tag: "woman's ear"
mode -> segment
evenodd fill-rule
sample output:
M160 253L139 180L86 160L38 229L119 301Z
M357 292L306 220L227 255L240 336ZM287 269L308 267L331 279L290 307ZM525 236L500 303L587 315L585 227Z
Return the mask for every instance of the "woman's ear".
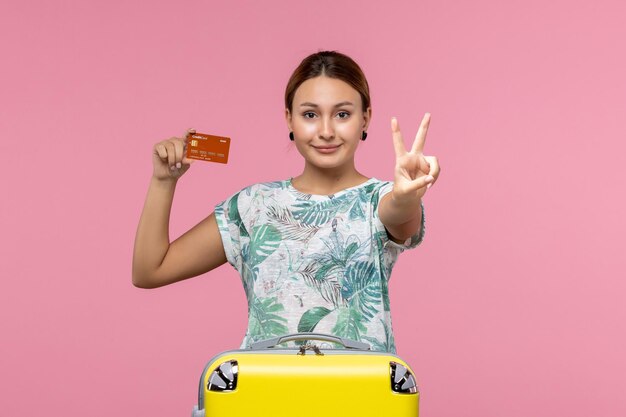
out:
M372 112L371 107L370 108L369 106L363 114L364 123L362 131L367 131L368 128L371 120L371 116Z
M288 125L289 131L293 131L292 126L292 117L290 112L288 108L285 108L285 118Z

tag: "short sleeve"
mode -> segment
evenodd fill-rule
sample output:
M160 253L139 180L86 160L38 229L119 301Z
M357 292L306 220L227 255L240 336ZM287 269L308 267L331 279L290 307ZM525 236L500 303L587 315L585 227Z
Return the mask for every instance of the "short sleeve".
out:
M425 213L423 201L421 203L422 213L421 226L419 231L401 244L397 243L390 239L384 225L379 218L378 211L382 198L393 189L393 182L384 182L382 186L379 188L377 205L374 211L374 225L377 231L379 232L383 239L383 245L392 247L397 249L401 252L408 249L413 249L422 243L425 233Z
M237 271L241 272L242 268L241 243L242 235L247 235L240 213L240 209L239 198L241 193L238 192L215 206L214 212L224 249L225 254L228 261Z

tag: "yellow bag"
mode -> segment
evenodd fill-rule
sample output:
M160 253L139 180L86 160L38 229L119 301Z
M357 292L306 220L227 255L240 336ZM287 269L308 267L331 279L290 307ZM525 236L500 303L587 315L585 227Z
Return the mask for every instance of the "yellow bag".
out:
M419 391L413 373L408 364L397 356L386 352L371 351L369 344L320 333L297 333L255 343L248 349L230 350L219 354L209 361L200 378L198 402L193 411L192 417L221 417L225 416L268 417L292 417L296 414L315 415L320 412L328 416L381 417L418 417ZM342 345L343 349L327 348L311 343L310 340L326 341ZM308 342L297 347L275 348L282 343L304 340Z

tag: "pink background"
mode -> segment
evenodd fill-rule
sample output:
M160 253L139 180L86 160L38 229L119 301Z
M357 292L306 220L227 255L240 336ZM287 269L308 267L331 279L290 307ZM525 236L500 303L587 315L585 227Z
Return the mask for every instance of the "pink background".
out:
M426 196L427 234L422 246L401 256L391 280L391 304L399 355L415 368L422 395L421 416L626 416L626 333L624 237L626 232L624 185L626 93L625 8L623 1L448 1L252 2L4 1L0 7L2 58L0 132L2 161L0 335L0 415L103 416L120 415L189 416L196 400L198 379L206 362L216 353L239 346L246 327L246 300L238 275L228 264L200 277L154 290L137 289L130 283L134 237L152 171L150 152L154 142L182 134L187 128L232 137L230 164L196 163L178 184L171 217L172 241L211 212L214 205L248 184L300 174L302 158L289 142L283 115L283 92L290 73L306 54L330 48L351 55L364 69L372 90L373 119L368 139L358 151L357 166L369 176L393 180L394 155L389 126L390 116L397 116L409 147L424 111L433 113L425 151L440 158L443 174Z

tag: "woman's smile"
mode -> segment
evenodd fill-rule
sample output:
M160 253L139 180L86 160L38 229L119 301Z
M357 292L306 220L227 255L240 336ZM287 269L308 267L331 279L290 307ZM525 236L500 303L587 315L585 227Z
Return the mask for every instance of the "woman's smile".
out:
M338 150L341 145L342 144L337 144L339 145L330 145L316 146L312 146L319 152L325 154L329 154L334 152Z

